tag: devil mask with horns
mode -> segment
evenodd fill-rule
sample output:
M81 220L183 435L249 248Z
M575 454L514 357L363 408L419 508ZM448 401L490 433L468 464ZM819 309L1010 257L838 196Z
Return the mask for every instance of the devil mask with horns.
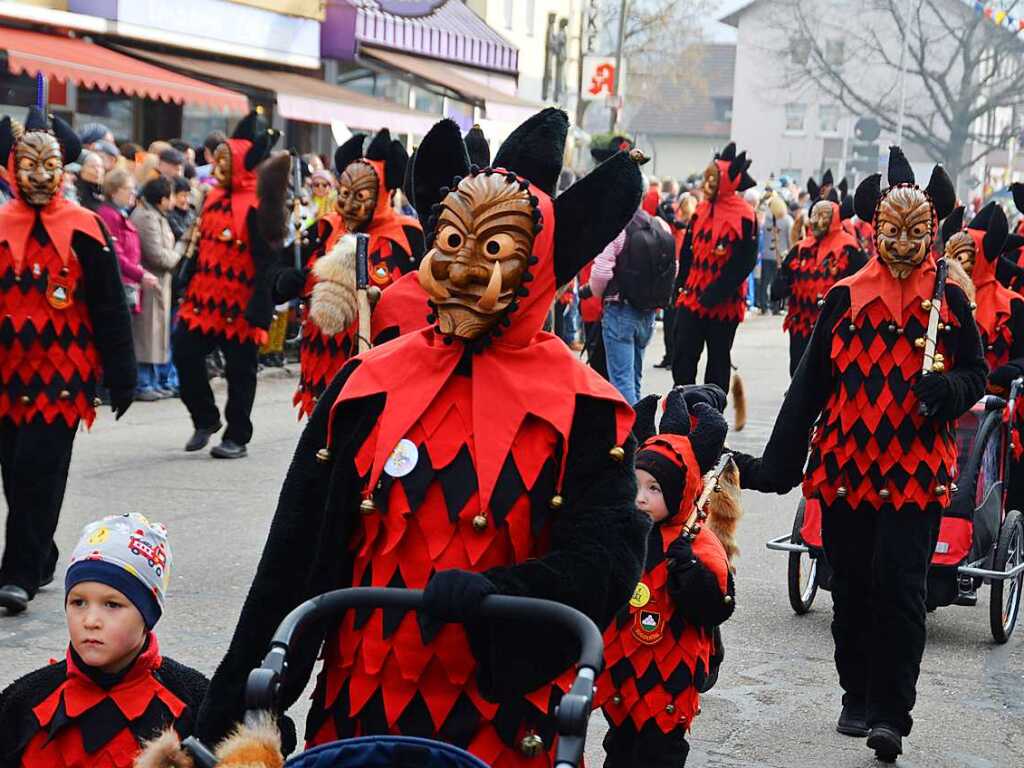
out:
M872 221L876 234L876 244L879 256L896 279L905 279L925 260L933 244L939 221L949 215L955 205L956 197L952 182L941 165L934 168L928 186L923 189L916 184L912 169L900 147L891 146L888 173L889 187L884 192L880 190L881 174L874 174L860 183L855 194L854 204L857 215L864 221Z
M47 115L37 107L30 107L23 131L16 138L9 118L5 118L0 124L0 157L7 158L10 154L13 167L8 169L15 181L19 196L28 204L35 207L45 207L60 190L65 164L76 161L81 151L81 143L69 125L59 117Z
M347 232L363 232L374 218L379 207L388 206L389 192L400 187L406 171L408 156L401 142L392 139L386 127L376 134L363 154L363 146L367 134L356 134L336 149L334 160L339 177L336 207L344 221Z

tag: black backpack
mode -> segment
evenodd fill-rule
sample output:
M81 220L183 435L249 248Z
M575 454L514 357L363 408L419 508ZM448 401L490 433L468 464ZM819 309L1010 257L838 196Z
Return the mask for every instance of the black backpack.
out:
M652 310L668 306L671 300L676 271L675 242L673 236L641 208L626 227L626 242L615 263L613 291L617 290L620 297L633 307L643 310Z

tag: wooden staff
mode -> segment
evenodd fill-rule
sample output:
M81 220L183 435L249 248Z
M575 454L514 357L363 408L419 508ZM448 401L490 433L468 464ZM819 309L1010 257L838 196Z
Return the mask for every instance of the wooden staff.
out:
M708 508L712 494L721 491L720 482L721 477L733 457L731 453L723 453L714 468L703 477L703 488L694 508L684 526L683 535L688 541L692 542L700 532L702 525L708 516Z
M938 329L940 321L940 312L944 297L944 293L948 275L948 264L946 258L940 258L936 264L936 274L934 291L931 299L925 299L922 303L922 308L926 309L929 313L928 325L923 347L924 351L922 366L922 375L933 372L940 373L945 371L944 356L937 352ZM919 406L919 412L924 416L930 415L928 407L922 402Z
M358 314L358 349L360 353L368 349L371 345L370 341L371 329L371 312L368 294L368 243L369 237L364 233L356 233L356 240L356 279Z

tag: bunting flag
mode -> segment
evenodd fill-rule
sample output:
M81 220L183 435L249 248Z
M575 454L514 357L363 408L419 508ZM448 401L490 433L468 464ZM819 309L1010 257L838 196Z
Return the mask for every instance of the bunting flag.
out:
M973 4L975 13L979 15L982 15L993 23L1016 33L1024 32L1024 18L1017 18L1004 8L997 7L997 3L987 3L980 0L974 0Z

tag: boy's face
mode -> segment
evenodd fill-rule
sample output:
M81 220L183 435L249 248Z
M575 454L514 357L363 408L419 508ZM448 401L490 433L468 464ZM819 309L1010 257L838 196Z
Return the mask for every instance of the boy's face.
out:
M649 515L655 523L660 522L668 517L668 511L660 484L654 476L645 470L636 469L637 490L636 505L639 510Z
M72 587L66 598L66 615L71 645L85 663L108 673L116 673L130 665L144 644L147 632L141 612L120 591L99 582L82 582Z
M186 190L174 193L174 206L181 210L187 210L190 202L190 192Z

